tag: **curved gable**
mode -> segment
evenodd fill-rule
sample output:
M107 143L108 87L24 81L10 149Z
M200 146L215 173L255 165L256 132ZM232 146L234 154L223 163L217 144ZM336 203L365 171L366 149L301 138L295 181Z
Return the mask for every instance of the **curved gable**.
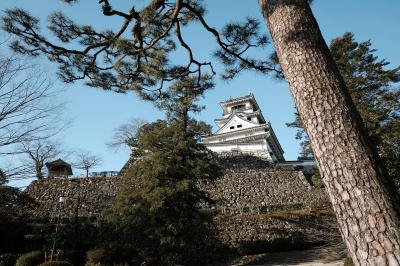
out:
M232 132L238 130L255 127L260 125L242 118L235 114L229 119L227 123L216 132L213 134L220 134L228 132Z

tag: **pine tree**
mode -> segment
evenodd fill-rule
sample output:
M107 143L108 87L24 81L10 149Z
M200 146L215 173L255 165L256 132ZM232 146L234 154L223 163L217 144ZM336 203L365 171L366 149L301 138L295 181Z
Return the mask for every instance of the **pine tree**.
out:
M400 81L400 67L393 68L388 69L389 62L385 60L379 60L375 54L376 50L371 48L371 42L367 41L359 43L355 41L353 33L345 33L343 36L333 39L330 45L330 50L339 70L342 75L349 90L356 107L359 112L368 131L369 136L378 150L384 164L388 171L390 177L394 182L397 187L398 192L400 192L400 92L398 87L393 86ZM297 139L301 140L301 156L312 156L312 150L306 133L299 117L298 113L296 113L294 122L286 124L290 127L298 128L296 135Z
M212 236L210 232L211 216L204 210L200 209L200 204L208 201L207 196L197 188L196 184L199 180L214 178L220 174L219 168L215 165L213 156L199 141L200 137L210 133L210 127L203 122L199 122L188 115L193 112L198 112L201 108L193 102L201 95L208 85L198 89L193 88L194 84L193 80L187 79L177 83L169 90L170 94L163 99L157 106L167 111L167 119L143 125L136 134L136 143L133 149L136 158L140 158L127 173L128 188L118 195L112 206L107 212L107 216L110 221L122 230L125 243L131 243L133 248L137 250L141 259L151 264L158 265L195 264L202 265L207 257L204 253L210 245Z
M351 97L331 55L309 6L309 0L259 0L260 7L273 39L281 67L295 101L300 116L309 135L314 154L336 214L344 239L355 262L366 264L393 262L399 264L400 256L399 209L384 184L385 174L380 165L378 156L365 131L361 118L352 102ZM199 83L203 74L207 73L212 76L216 74L211 62L195 58L192 49L185 40L181 28L196 21L215 39L219 49L215 54L227 67L223 78L233 78L243 70L255 69L263 73L281 73L273 65L270 59L250 57L248 52L255 47L263 47L268 43L266 36L258 34L259 24L256 20L249 18L243 23L231 23L220 32L208 24L204 16L205 10L200 0L178 0L174 1L156 0L148 1L139 8L133 3L128 11L115 10L108 0L101 0L103 13L106 17L117 17L124 20L117 31L98 32L89 25L81 26L58 11L51 15L49 29L63 44L57 45L40 33L39 20L22 9L6 10L3 19L3 29L19 37L11 46L15 51L35 56L43 54L58 64L60 77L68 83L84 78L90 86L122 92L135 89L143 98L156 100L163 97L162 88L184 76L194 78ZM186 64L175 66L170 61L170 56L177 47L184 49L188 55ZM78 0L63 0L69 4ZM360 233L360 223L365 234ZM354 211L347 206L356 206ZM384 233L377 230L384 227Z
M362 121L344 81L326 44L307 0L259 0L265 21L269 28L275 45L277 56L293 97L302 122L308 134L317 164L336 215L342 236L354 263L358 265L400 265L400 210L395 197L389 191L386 174L380 163L378 153L369 139Z
M5 182L0 180L0 236L1 234L0 243L0 253L7 253L20 251L22 246L23 248L27 240L23 237L27 232L27 216L20 210L24 207L32 207L33 205L31 198L26 195L19 189L11 186L7 186Z

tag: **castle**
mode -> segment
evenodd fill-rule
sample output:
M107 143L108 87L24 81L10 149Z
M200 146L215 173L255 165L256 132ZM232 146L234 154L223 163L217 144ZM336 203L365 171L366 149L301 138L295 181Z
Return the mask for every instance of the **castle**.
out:
M283 157L284 152L275 134L270 122L266 121L258 104L253 94L237 98L230 98L229 100L221 102L220 105L223 110L223 118L214 120L219 129L216 132L209 136L203 138L203 142L206 147L222 156L234 156L246 154L264 159L267 163L264 168L270 165L280 166L278 167L301 169L304 173L313 174L316 169L315 161L311 158L305 157L300 157L296 160L288 161ZM242 164L243 168L248 166Z
M210 136L203 138L204 144L211 150L217 153L244 153L265 158L271 162L280 162L285 160L283 154L284 152L278 140L270 123L265 120L253 93L243 97L232 99L220 103L223 110L223 118L214 120L219 128L215 133Z

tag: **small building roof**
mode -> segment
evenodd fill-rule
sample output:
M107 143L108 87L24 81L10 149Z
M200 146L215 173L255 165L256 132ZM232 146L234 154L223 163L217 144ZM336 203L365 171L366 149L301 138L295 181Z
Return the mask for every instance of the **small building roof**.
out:
M73 174L71 166L71 164L69 164L61 159L57 159L57 160L50 162L48 162L45 164L49 171L49 175L51 171L52 172L60 171L62 168L62 173L66 175L71 175Z
M51 162L47 162L45 165L47 166L45 167L58 166L71 166L71 165L61 159L57 159L57 160Z

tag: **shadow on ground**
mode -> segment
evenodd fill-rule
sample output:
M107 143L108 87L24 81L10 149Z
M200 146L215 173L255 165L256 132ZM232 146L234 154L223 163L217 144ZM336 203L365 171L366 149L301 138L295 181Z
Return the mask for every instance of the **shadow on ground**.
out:
M346 257L346 252L345 247L341 245L341 246L321 248L317 248L308 250L297 251L281 252L275 252L262 254L252 255L248 255L241 258L230 265L238 266L251 265L300 265L304 266L309 265L309 266L326 265L336 266L343 265L344 260Z

